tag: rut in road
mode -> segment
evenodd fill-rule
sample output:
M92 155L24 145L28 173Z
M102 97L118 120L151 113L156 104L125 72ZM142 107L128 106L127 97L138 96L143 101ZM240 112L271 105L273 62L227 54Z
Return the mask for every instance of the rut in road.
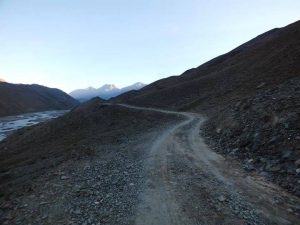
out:
M204 142L199 134L201 124L204 120L199 114L179 112L119 104L122 106L139 110L149 110L178 115L187 119L162 132L159 139L154 142L145 164L147 175L143 194L140 196L141 200L137 209L135 221L137 225L164 225L217 224L300 224L299 216L290 212L299 210L299 199L288 194L278 187L253 174L251 175L245 173L237 162L225 158L209 149Z

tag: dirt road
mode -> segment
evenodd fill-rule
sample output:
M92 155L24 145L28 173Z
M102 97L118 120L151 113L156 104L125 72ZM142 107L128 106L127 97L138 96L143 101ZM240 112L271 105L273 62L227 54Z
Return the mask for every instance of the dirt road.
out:
M136 225L169 225L210 224L300 224L299 211L300 207L298 199L286 193L278 187L274 186L255 174L246 174L238 163L217 154L207 147L199 134L200 127L204 119L197 114L177 112L124 105L121 106L142 110L151 110L171 114L177 114L187 119L162 132L159 138L154 142L145 165L147 172L145 186L136 215Z
M114 105L104 108L100 102L92 110L94 114L102 113L105 117L97 122L93 114L91 123L87 126L85 121L78 124L78 114L73 121L81 130L85 127L89 131L88 139L73 152L79 155L48 169L40 176L31 180L30 186L20 186L20 191L15 192L0 202L0 224L14 224L18 225L29 224L37 225L44 224L75 225L80 224L93 225L134 225L264 225L295 225L300 224L300 200L253 173L246 173L239 163L229 158L225 158L208 148L204 142L199 131L204 118L197 114L123 105ZM99 131L106 123L108 128L101 132ZM49 155L45 149L39 149L51 159ZM91 124L96 121L98 125L91 129ZM74 137L78 138L82 137L74 132ZM89 150L85 155L83 149ZM56 137L56 143L60 138ZM95 130L100 132L95 134ZM21 168L26 171L26 167Z

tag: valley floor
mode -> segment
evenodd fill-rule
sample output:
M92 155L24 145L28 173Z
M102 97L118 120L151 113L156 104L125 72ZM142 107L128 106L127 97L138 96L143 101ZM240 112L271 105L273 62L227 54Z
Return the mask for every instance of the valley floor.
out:
M64 114L70 110L54 110L52 111L47 111L31 113L22 114L14 116L0 117L0 142L4 139L10 134L16 130L25 127L31 126L40 123L40 122L44 122L50 119L56 118Z
M199 128L205 119L197 114L166 111L157 109L120 105L134 110L153 111L178 116L177 122L163 124L154 130L134 136L128 136L126 143L99 146L98 152L102 151L101 158L97 153L77 162L67 161L54 170L37 179L31 189L19 196L14 196L11 201L2 202L2 224L97 224L178 225L202 224L206 225L235 224L264 224L268 225L279 224L300 224L300 200L253 173L246 173L238 162L222 157L208 148L199 134Z

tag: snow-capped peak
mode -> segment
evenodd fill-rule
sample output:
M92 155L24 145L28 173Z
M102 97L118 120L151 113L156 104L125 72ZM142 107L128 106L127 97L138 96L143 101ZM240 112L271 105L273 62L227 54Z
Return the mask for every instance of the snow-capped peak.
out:
M101 91L99 90L103 91L107 91L106 92L115 90L119 90L118 89L114 84L106 84L104 85L97 90Z

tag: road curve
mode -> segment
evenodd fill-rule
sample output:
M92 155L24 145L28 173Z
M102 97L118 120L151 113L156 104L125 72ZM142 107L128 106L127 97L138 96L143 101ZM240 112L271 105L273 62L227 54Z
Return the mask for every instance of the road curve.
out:
M293 212L300 211L299 198L290 195L281 189L253 173L249 175L243 171L240 164L233 160L222 156L209 149L204 142L199 132L204 119L201 115L193 113L172 111L161 109L134 106L123 104L117 104L120 106L138 110L146 110L177 115L181 118L178 123L160 133L158 138L153 144L146 161L145 168L147 172L145 185L143 193L140 197L140 203L137 209L135 223L139 225L165 225L220 224L273 224L300 224L300 216Z

